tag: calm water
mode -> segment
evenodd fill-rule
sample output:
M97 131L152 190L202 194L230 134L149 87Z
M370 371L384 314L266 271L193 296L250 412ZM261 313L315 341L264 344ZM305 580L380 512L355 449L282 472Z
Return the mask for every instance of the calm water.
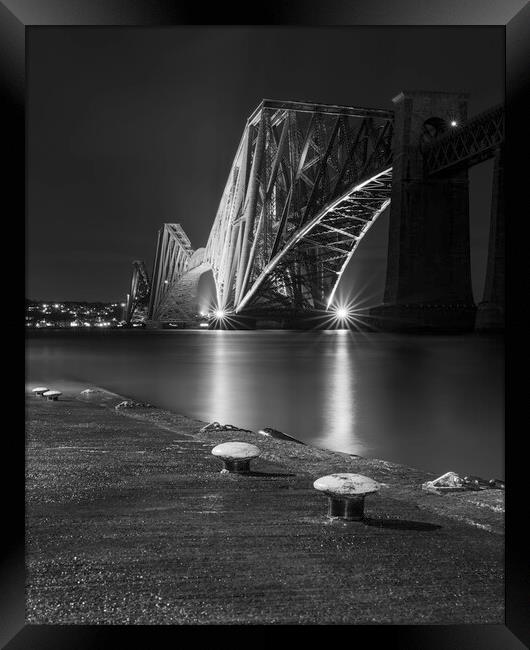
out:
M504 384L504 352L501 338L469 336L426 337L323 331L318 333L283 331L118 331L33 334L27 340L28 380L33 383L79 380L138 399L207 421L215 420L254 430L268 426L325 448L394 461L441 473L450 470L504 479Z

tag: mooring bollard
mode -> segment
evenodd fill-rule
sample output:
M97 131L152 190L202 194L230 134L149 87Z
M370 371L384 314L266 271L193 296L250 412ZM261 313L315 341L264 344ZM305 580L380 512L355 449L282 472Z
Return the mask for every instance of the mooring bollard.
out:
M32 390L32 394L38 397L41 397L44 393L48 391L50 389L47 387L37 387L33 389Z
M494 489L498 489L505 490L505 481L498 479L491 479L489 482L489 486Z
M43 393L43 396L47 398L48 400L53 401L57 401L59 396L63 393L62 392L54 390L47 390L47 391Z
M329 501L328 516L340 518L353 521L361 521L364 517L364 500L366 495L376 492L380 489L380 485L375 481L365 476L351 473L339 473L322 477L316 480L313 485L315 489L321 491L328 496Z
M235 441L220 444L213 448L211 452L214 456L217 456L224 461L224 468L230 472L237 473L248 473L250 470L250 461L260 455L259 448L251 444Z

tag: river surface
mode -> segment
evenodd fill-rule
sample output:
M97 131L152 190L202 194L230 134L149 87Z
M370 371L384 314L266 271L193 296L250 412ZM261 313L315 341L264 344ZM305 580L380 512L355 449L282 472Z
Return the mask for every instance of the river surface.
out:
M109 330L105 332L37 332L27 337L27 381L53 386L54 381L84 381L87 387L98 385L111 391L209 422L215 420L254 430L269 426L320 447L402 463L441 474L449 470L491 478L504 478L504 352L502 338L485 336L421 336L357 333L342 331L301 332L289 331L181 331Z

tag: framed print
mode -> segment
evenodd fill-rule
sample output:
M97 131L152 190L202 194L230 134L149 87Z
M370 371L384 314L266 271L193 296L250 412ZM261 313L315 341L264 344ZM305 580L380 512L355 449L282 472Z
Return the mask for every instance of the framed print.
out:
M6 523L8 547L2 562L2 640L7 649L101 647L133 641L153 645L178 640L181 626L199 635L249 634L290 626L328 634L340 626L357 638L403 648L524 648L530 643L524 505L519 503L526 477L518 408L525 404L524 359L524 239L518 232L525 211L527 123L529 9L522 0L494 3L278 2L258 10L193 7L170 1L3 0L0 4L1 56L6 162L6 226L21 225L25 244L25 436L10 436L5 491L15 506ZM5 286L16 293L18 271L8 262ZM19 299L6 297L6 314ZM510 343L505 374L505 331Z

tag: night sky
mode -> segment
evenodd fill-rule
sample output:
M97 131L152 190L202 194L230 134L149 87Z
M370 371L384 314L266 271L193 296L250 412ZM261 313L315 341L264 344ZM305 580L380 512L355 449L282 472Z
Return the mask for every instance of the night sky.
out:
M180 222L195 248L205 245L246 119L261 99L301 100L363 107L392 108L391 99L403 89L469 92L469 116L504 100L504 33L502 28L406 28L174 27L160 28L34 28L29 31L28 106L27 298L53 300L122 300L128 289L132 260L144 258L150 273L158 229L163 222ZM384 283L388 220L387 210L364 239L342 280L342 295L350 291L371 305L380 302ZM471 232L474 299L481 300L487 250L492 165L490 161L471 169Z

